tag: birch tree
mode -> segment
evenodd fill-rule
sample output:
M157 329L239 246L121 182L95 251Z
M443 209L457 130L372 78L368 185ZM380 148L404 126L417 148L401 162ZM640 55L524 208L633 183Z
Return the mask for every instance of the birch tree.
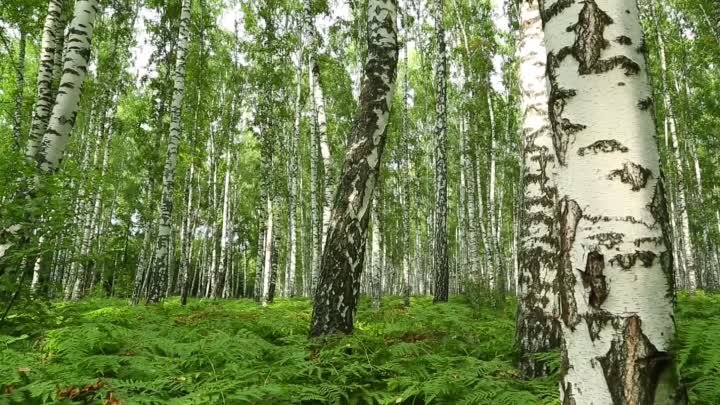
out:
M449 282L447 216L448 218L447 185L447 158L446 154L447 142L447 60L445 34L443 19L443 6L444 0L435 0L435 23L438 46L438 50L436 70L436 113L435 136L435 203L433 268L435 279L435 285L434 302L448 302Z
M560 329L555 319L556 300L553 286L557 272L557 254L558 246L555 213L557 203L556 166L552 134L548 118L548 105L547 82L545 77L546 65L546 55L543 30L538 0L521 1L519 6L520 30L519 47L520 69L519 79L521 101L523 150L523 169L521 173L523 189L522 218L522 229L519 250L520 273L518 279L519 305L516 336L520 357L519 367L524 374L531 377L544 374L548 371L545 365L533 359L532 354L550 351L559 347Z
M163 175L160 215L158 226L157 244L154 255L155 261L150 283L151 291L148 297L148 302L158 302L169 270L169 256L175 174L178 156L178 150L181 134L181 118L183 99L185 87L185 76L191 7L190 0L182 0L176 55L176 62L173 81L174 83L171 110L170 131L168 142L167 152Z
M398 47L396 23L397 5L396 0L369 0L367 16L368 48L362 80L359 107L354 120L348 148L344 161L322 259L320 273L314 303L310 331L310 335L315 337L340 333L351 333L353 329L365 252L371 203L386 138L386 132L392 103L398 56Z
M588 0L544 3L541 10L547 55L547 78L549 85L548 113L558 171L558 202L555 219L559 227L559 257L557 283L563 345L562 349L561 400L564 404L657 404L684 403L684 397L676 390L670 343L674 334L673 313L673 281L667 216L653 120L651 90L649 83L637 3L617 0Z

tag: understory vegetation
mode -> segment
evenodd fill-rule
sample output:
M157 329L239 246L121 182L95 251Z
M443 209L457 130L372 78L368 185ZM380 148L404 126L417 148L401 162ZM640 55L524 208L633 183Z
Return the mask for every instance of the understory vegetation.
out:
M311 303L308 299L280 300L266 309L249 300L218 301L196 300L184 307L174 298L158 306L129 306L124 299L90 299L75 303L61 303L12 316L3 327L0 343L0 404L186 404L478 404L509 405L558 404L557 380L560 364L556 354L545 355L555 373L546 379L522 380L513 365L514 301L496 302L492 310L479 299L455 298L447 305L432 305L430 298L414 298L410 308L404 308L400 298L386 298L380 311L371 310L368 300L361 303L354 335L321 344L307 340ZM680 296L676 319L679 328L677 353L683 382L687 387L692 405L712 405L720 403L720 296L700 294L694 297Z

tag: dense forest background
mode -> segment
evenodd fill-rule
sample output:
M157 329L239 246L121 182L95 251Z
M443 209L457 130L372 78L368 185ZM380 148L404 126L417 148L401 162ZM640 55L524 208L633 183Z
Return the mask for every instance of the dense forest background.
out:
M524 159L521 30L522 1L492 2L483 0L399 1L397 18L398 59L394 93L390 92L386 138L371 203L367 244L359 284L362 299L354 336L326 348L306 347L311 301L319 284L329 230L347 151L352 148L356 111L362 110L363 65L373 53L367 1L315 0L107 0L4 0L0 8L0 249L0 386L5 390L0 403L50 403L101 399L106 403L426 403L556 403L560 361L551 353L540 359L548 367L534 380L524 380L513 366L515 299L522 270ZM717 169L720 134L720 6L707 0L640 0L639 8L652 87L657 138L668 209L676 291L683 291L678 315L680 366L693 404L720 404L718 382L707 377L720 372L720 348L709 331L720 331L720 301L709 293L720 288L720 174ZM438 252L446 248L450 302L444 309L431 305L427 296L437 296ZM89 36L76 32L71 24L91 14L95 20ZM444 181L448 190L443 209L437 193ZM69 73L67 63L84 59L81 69Z

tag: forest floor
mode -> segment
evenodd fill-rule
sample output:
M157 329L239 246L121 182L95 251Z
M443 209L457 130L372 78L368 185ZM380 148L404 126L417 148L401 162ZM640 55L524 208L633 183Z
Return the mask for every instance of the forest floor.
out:
M524 381L512 365L515 306L512 299L492 310L456 297L447 305L432 305L430 298L414 298L409 309L403 307L400 299L387 298L379 311L372 310L366 300L361 303L354 336L339 338L321 347L306 340L312 305L307 299L281 300L265 309L248 300L222 301L192 301L184 308L174 299L157 306L129 306L125 300L91 299L76 303L38 307L13 317L0 333L0 404L183 404L359 404L472 404L513 405L558 404L557 373L547 379ZM680 331L677 348L680 367L694 405L720 405L720 296L699 294L693 298L681 297L676 317ZM559 363L555 354L547 356L556 371Z

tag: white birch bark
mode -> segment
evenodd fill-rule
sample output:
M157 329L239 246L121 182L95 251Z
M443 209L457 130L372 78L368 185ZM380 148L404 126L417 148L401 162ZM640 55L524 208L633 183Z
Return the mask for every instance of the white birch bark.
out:
M371 215L372 229L372 239L371 256L369 269L370 293L372 301L372 305L375 310L380 308L381 293L382 261L381 257L382 253L381 248L381 240L379 208L379 203L378 192L376 192L374 197Z
M519 304L516 328L516 343L520 353L519 367L525 376L532 377L547 374L547 365L534 359L533 354L550 351L559 347L560 339L560 329L556 319L557 302L554 287L557 270L557 257L558 245L555 215L557 200L557 163L554 153L553 139L548 117L548 99L546 73L546 55L543 30L538 0L520 2L520 30L519 57L520 69L519 82L521 101L523 148L523 203L522 234L520 239L518 288Z
M445 32L443 20L443 6L444 0L435 0L435 24L438 41L438 51L436 71L436 117L434 146L435 150L435 193L434 230L433 269L435 280L434 302L444 302L448 301L449 277L447 236L447 218L448 214L447 191L447 159L446 155L447 141L447 96L446 92L447 80L447 61Z
M50 0L46 17L43 28L40 46L40 59L38 68L36 101L34 106L29 137L26 148L26 156L32 160L38 151L42 137L45 133L52 111L54 102L53 97L53 73L55 64L56 48L61 42L57 35L62 36L62 0Z
M228 266L229 255L228 254L228 242L230 226L230 215L229 210L231 158L229 146L225 153L225 171L223 191L222 218L222 225L220 237L220 256L218 266L218 278L223 277L224 284L229 284L230 280L228 276L230 272ZM230 294L230 289L224 286L222 292L223 298L229 298ZM215 289L218 290L220 286L216 286ZM219 292L214 295L221 295Z
M26 39L27 35L24 29L21 27L18 45L18 55L16 65L16 87L14 99L13 124L13 132L15 147L20 150L22 131L23 95L25 78Z
M301 102L302 88L302 66L300 63L297 69L296 82L295 112L293 130L289 143L289 149L288 153L289 157L288 172L289 191L288 202L288 263L285 286L285 297L293 297L295 294L295 284L297 261L297 231L296 227L297 199L297 176L298 172L297 159L297 145L300 134L300 130L302 110Z
M158 223L158 240L155 252L155 262L152 275L151 292L148 298L148 302L158 302L169 271L169 256L175 174L178 156L178 150L181 134L181 120L182 108L185 86L185 74L190 23L190 13L191 7L190 0L182 0L176 55L176 62L173 80L174 84L171 108L170 132L168 142L167 155L164 168L160 212L160 217Z
M81 91L89 63L91 44L96 15L99 10L98 0L77 0L75 4L74 16L70 24L64 60L63 74L60 83L59 89L46 130L42 138L36 158L41 172L52 173L58 169L66 147L80 107L80 101Z
M355 117L343 166L340 185L334 205L321 265L321 269L314 301L310 332L313 337L342 333L351 333L353 329L365 252L371 202L375 187L386 138L386 132L392 104L398 57L397 30L396 26L397 6L395 0L369 0L367 18L368 52L363 75L358 111Z
M411 275L411 240L410 217L411 206L410 193L410 152L409 145L410 141L409 128L408 106L409 102L409 66L407 54L407 40L403 48L402 56L404 63L404 69L402 95L403 99L402 122L402 149L403 153L402 160L402 190L403 222L402 226L403 234L402 238L403 254L402 260L403 282L402 294L405 307L410 306L410 296L412 292ZM407 37L407 31L405 28L404 32Z
M558 205L556 215L559 226L559 260L557 285L563 342L562 353L564 366L561 372L561 400L563 404L592 405L682 404L684 396L676 392L670 343L674 335L672 274L666 213L651 104L652 90L649 83L637 3L621 0L546 1L541 11L548 57L547 75L550 86L548 109L558 170Z
M333 164L327 130L327 121L326 117L324 96L320 81L320 76L319 65L315 57L311 63L311 69L313 77L312 86L315 114L316 127L319 143L320 153L323 163L323 207L321 241L321 254L325 244L330 220L333 200L334 186L334 175Z

